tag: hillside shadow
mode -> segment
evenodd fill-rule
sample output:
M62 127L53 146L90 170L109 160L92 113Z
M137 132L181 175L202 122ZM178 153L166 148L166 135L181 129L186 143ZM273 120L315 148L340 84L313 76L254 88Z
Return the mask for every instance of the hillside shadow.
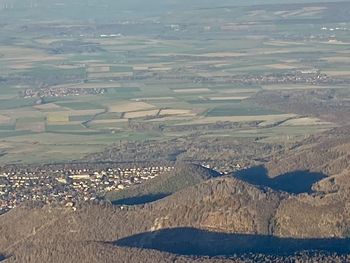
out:
M125 198L117 200L112 202L113 205L139 205L148 203L156 201L166 197L170 195L171 194L161 193L159 194L153 194L138 196Z
M311 193L313 184L325 178L326 176L325 174L307 171L295 171L280 175L274 178L268 177L268 173L267 169L263 166L257 166L248 169L242 170L237 172L233 175L234 177L247 182L251 184L269 187L275 190L279 190L294 194L307 193Z
M153 232L142 233L115 241L113 244L123 247L128 247L148 249L154 249L159 251L182 255L203 256L230 256L236 254L258 253L269 255L278 255L283 256L292 254L303 251L325 251L329 253L336 253L343 254L350 253L350 239L303 239L281 238L269 236L240 234L230 234L206 231L193 228L176 228L172 229L165 229Z

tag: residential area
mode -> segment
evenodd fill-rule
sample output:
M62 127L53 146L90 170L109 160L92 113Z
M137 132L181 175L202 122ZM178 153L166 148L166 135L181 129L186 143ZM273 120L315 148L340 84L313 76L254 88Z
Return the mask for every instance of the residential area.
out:
M88 201L99 201L107 192L120 190L143 182L170 171L175 168L171 166L152 166L148 167L119 168L119 167L100 169L60 169L50 170L42 169L34 171L9 171L0 173L0 215L6 212L24 202L31 201L42 202L46 204L53 203L68 206L73 206L75 202Z

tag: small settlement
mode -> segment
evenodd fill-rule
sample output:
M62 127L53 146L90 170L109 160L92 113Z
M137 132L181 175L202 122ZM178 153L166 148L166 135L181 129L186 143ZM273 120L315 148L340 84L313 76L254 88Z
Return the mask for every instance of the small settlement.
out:
M0 173L0 215L19 205L20 203L28 201L38 201L46 204L53 203L70 206L76 202L87 201L96 201L101 200L106 193L110 191L117 191L148 180L174 169L172 166L152 166L154 167L112 168L108 168L96 170L88 169L65 169L49 170L43 169L32 171L9 171Z

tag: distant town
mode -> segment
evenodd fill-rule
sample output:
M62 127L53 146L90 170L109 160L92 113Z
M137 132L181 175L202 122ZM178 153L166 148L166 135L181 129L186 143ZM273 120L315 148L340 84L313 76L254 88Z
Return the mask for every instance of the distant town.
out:
M111 163L91 165L79 163L80 164L62 165L44 165L40 167L9 167L0 169L0 215L5 213L24 202L29 201L40 202L46 204L56 204L64 206L73 207L75 203L86 202L91 201L95 202L104 201L105 194L112 191L119 191L142 183L175 169L174 164L162 164L151 166L132 165L128 164L119 166ZM205 162L198 164L206 168L214 170L223 175L231 173L232 171L242 169L239 164L235 165L218 167Z
M235 75L223 77L204 77L192 76L191 82L206 82L221 81L229 83L235 83L251 85L254 84L262 85L285 84L308 84L315 85L346 84L349 82L345 79L335 79L321 72L317 69L307 69L305 70L293 71L285 73L263 74L259 75L252 74L248 75ZM60 87L50 86L52 87L28 88L21 92L22 97L27 98L63 97L70 96L101 95L107 93L107 88L78 88L73 86ZM110 79L111 83L115 81L137 80L158 77L160 79L176 79L179 77L183 78L183 76L179 76L173 72L168 72L156 71L147 69L145 70L139 70L134 72L129 76L124 76L114 77Z
M26 201L35 201L47 204L51 203L58 204L65 206L73 207L76 202L89 201L100 201L106 193L110 191L117 191L143 182L170 171L175 168L172 166L152 166L154 167L130 168L110 168L94 170L90 169L61 169L51 170L41 169L34 171L9 171L0 173L0 215Z
M39 98L48 97L62 97L70 96L91 95L95 95L102 94L106 93L106 89L102 88L74 88L70 87L66 88L55 88L45 87L47 88L42 88L38 89L32 88L25 89L22 94L24 98L30 98L41 97Z

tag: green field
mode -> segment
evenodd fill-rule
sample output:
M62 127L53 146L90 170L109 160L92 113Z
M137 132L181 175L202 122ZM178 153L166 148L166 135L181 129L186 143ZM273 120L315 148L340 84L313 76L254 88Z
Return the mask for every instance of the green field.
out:
M257 137L272 138L281 134L290 135L310 134L333 126L333 124L321 125L309 122L297 127L280 127L277 121L276 127L260 125L249 130L221 130L214 125L223 121L243 124L254 120L258 125L271 119L271 115L277 115L292 112L281 112L255 105L249 99L262 91L304 90L338 88L334 86L291 84L262 84L244 79L237 81L237 76L254 76L284 74L317 70L322 73L350 78L349 36L350 20L336 4L327 4L325 8L318 8L321 3L306 7L302 5L274 5L250 6L243 1L235 2L242 7L232 6L221 0L223 8L206 0L203 4L209 8L198 8L197 4L188 8L177 2L173 7L180 12L163 13L166 5L154 6L148 11L142 10L134 17L127 16L122 3L110 3L100 6L97 1L91 1L87 5L76 2L69 11L63 6L43 5L41 12L35 9L30 10L25 20L21 15L28 2L14 1L18 9L0 11L0 55L0 148L6 149L7 154L0 157L0 163L77 159L121 140L167 139L198 134L198 130L191 129L191 125L209 126L201 131L201 136ZM68 94L48 95L39 101L39 95L24 99L23 93L29 89L37 91L42 89L65 90ZM96 10L93 29L82 26ZM82 90L104 90L97 94L82 93ZM341 86L345 97L350 93L347 87ZM116 15L123 21L114 25ZM173 132L179 126L184 126L184 130ZM57 19L51 23L48 17ZM258 116L269 116L259 120ZM340 28L335 31L328 28ZM107 22L114 26L106 26Z

